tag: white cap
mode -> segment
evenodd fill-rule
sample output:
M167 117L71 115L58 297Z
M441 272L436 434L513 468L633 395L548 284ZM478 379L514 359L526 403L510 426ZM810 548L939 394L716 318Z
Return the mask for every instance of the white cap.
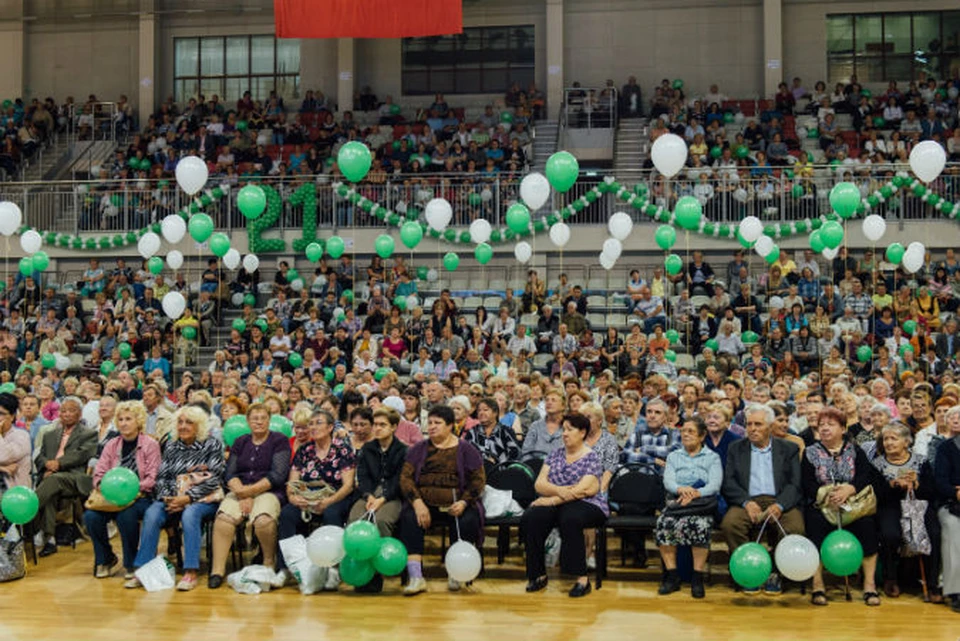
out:
M393 409L402 415L403 415L406 409L404 401L400 397L396 396L388 396L382 400L382 405Z

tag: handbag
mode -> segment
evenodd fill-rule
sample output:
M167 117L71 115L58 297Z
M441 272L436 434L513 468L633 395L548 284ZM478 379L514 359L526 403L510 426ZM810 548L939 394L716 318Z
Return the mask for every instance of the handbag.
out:
M821 486L818 490L815 506L821 510L825 519L832 525L845 526L863 517L876 514L877 508L877 501L872 485L868 485L861 491L848 498L846 502L838 508L831 507L827 503L828 496L839 484L828 484Z
M335 494L336 490L323 481L308 481L297 480L288 482L288 487L290 492L295 495L304 498L309 504L316 504L327 498Z
M718 497L714 495L712 496L695 498L685 505L681 505L679 500L674 500L668 501L661 512L663 516L674 517L703 516L701 517L714 517L718 509Z
M24 577L26 573L26 566L23 540L17 534L11 535L12 532L16 532L15 527L8 531L6 538L0 541L0 582L7 582L19 579Z
M185 495L187 491L198 485L203 483L212 478L212 474L207 471L194 471L178 475L176 481L178 495ZM195 502L200 503L218 503L222 501L225 495L222 486L217 486L217 488Z
M133 504L134 500L124 505L117 505L107 500L103 495L99 488L94 488L84 503L84 507L90 510L102 512L120 512Z
M901 514L900 523L902 536L901 547L901 555L907 556L930 555L932 548L932 543L925 525L925 516L929 501L915 498L914 492L910 490L906 498L901 500Z

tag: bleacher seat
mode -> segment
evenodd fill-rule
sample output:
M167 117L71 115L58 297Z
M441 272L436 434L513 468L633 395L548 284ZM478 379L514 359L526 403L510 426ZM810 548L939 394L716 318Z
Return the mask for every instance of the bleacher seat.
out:
M605 296L595 295L589 295L587 299L588 308L607 307L607 299Z
M473 310L483 305L483 299L478 296L469 296L464 299L462 307L465 309Z
M465 279L451 279L449 287L452 291L461 291L469 289L469 282Z
M499 308L504 299L498 296L487 296L483 298L483 305L489 310L499 310Z
M506 282L501 279L493 279L495 280L490 280L487 286L487 289L497 291L506 291Z
M606 277L593 277L588 281L587 288L590 291L607 291L607 282L608 282Z
M539 318L538 314L534 313L526 313L521 316L520 322L526 326L532 328L536 328Z
M534 356L533 360L533 364L534 368L539 369L543 369L554 359L552 354L539 353Z
M627 320L624 314L614 313L607 313L605 321L605 327L614 327L619 330L625 328L627 324Z
M590 328L596 332L599 329L605 328L607 325L604 315L601 313L587 313L586 320L588 321Z

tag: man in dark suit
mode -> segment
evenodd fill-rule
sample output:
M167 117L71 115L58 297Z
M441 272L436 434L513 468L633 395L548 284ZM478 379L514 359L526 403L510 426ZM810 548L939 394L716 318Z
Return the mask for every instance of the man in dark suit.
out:
M45 557L57 552L55 533L57 504L59 498L86 497L92 490L92 477L86 473L87 463L97 452L97 432L87 428L81 420L82 402L78 397L67 397L61 402L58 421L43 436L41 448L37 455L36 466L41 479L38 484L36 492L39 500L39 524L46 543L38 555Z
M944 323L943 332L938 335L935 344L937 357L943 361L951 361L960 350L960 335L957 334L958 324L956 319L951 317Z
M729 445L721 492L730 507L721 524L721 528L731 553L752 538L754 532L768 516L778 520L787 534L805 534L802 514L798 506L802 496L799 451L796 445L788 441L772 437L772 428L775 417L773 410L766 405L750 404L744 411L747 437ZM763 589L767 594L779 594L781 590L779 578L774 572ZM776 537L781 533L775 524L769 523L766 531Z

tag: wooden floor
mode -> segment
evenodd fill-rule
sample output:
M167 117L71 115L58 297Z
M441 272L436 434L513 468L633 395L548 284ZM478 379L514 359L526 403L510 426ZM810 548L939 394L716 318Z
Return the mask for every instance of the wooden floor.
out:
M364 640L533 640L568 641L575 639L603 641L662 639L677 641L714 640L900 640L957 641L960 637L960 616L944 606L923 604L915 595L885 600L880 608L866 608L857 591L849 604L840 591L831 592L830 607L815 608L795 590L778 598L744 597L724 586L708 586L705 601L691 600L688 588L668 597L657 597L655 580L630 580L630 573L611 567L611 579L584 599L567 598L568 581L553 578L546 592L527 596L518 565L488 569L488 574L516 578L483 578L470 591L449 595L443 579L430 580L430 592L409 599L399 595L399 579L388 579L382 596L357 595L344 586L339 593L302 597L295 587L257 596L241 596L226 586L212 592L203 585L191 593L164 592L149 594L141 590L124 590L121 577L96 581L91 575L92 548L88 542L29 566L26 579L0 585L0 640L166 640L202 641L211 640L265 641L270 639L359 641Z

